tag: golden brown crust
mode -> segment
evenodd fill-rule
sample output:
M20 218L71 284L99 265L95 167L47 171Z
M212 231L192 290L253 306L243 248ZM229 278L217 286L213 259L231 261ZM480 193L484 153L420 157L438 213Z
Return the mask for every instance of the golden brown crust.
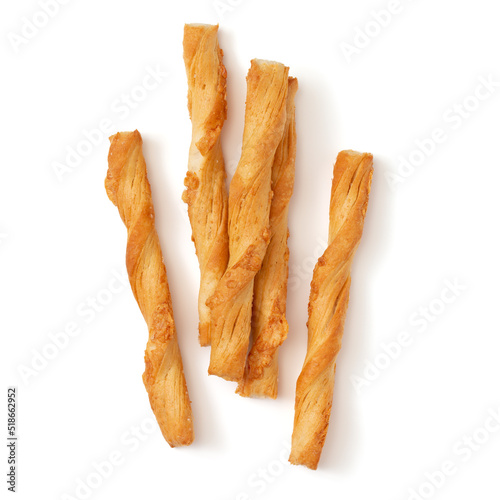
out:
M253 59L247 78L247 96L242 154L230 186L229 199L229 218L228 225L230 258L227 269L214 294L207 302L211 310L211 327L212 343L209 373L218 375L228 380L240 380L243 376L250 335L254 278L261 266L270 239L269 216L272 195L271 186L271 175L273 159L284 130L286 115L286 99L288 87L288 68L279 63Z
M272 168L272 186L273 196L270 211L270 241L260 270L255 277L252 322L253 343L247 361L244 376L237 387L237 393L247 397L251 396L277 398L278 366L278 349L288 334L288 324L286 320L286 307L289 251L287 243L288 235L288 208L293 189L295 169L296 142L294 98L298 87L296 78L289 78L286 111L286 122L282 139L276 151Z
M329 245L315 267L312 280L308 312L308 344L306 358L296 386L295 413L290 462L316 469L324 443L329 423L335 377L336 358L340 350L346 311L348 305L351 263L362 234L364 219L367 207L373 170L372 166L373 160L371 154L349 151L339 153L334 170L330 207Z
M217 36L218 26L206 25L184 25L184 58L188 83L188 108L192 123L192 139L189 155L188 170L185 180L186 189L183 194L183 200L187 203L193 238L200 267L200 284L198 305L199 315L199 340L201 345L210 345L210 310L206 304L207 299L213 294L227 266L229 255L227 225L228 203L225 181L225 172L220 137L221 130L226 116L226 70L222 62L223 51L218 46Z
M191 444L194 439L191 408L183 371L181 356L178 347L170 294L158 236L155 227L154 211L144 158L142 152L142 138L137 130L133 132L118 133L110 138L111 143L108 159L108 170L105 185L109 199L117 206L128 233L127 241L126 262L131 288L148 326L149 336L145 353L145 370L143 378L149 397L151 406L164 437L172 447Z

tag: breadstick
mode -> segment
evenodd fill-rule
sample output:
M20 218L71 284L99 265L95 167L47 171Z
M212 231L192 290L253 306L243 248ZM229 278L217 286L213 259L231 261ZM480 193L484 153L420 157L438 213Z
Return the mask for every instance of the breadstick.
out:
M145 353L145 369L143 380L149 396L151 406L165 439L172 447L191 444L194 439L191 408L184 375L180 351L178 346L168 283L159 240L155 227L154 210L144 157L142 151L142 138L137 130L133 132L118 133L110 138L111 143L108 159L109 165L105 185L109 199L117 206L122 220L127 228L126 264L132 291L148 326L149 336Z
M334 170L329 214L330 219L328 247L316 265L313 274L308 311L308 342L306 358L296 386L295 413L291 454L289 459L292 464L304 465L312 469L317 468L329 424L335 376L336 361L341 345L345 317L348 304L351 264L362 234L364 219L367 207L373 169L372 154L343 151L338 155Z
M288 324L286 320L286 307L289 251L287 243L288 235L288 206L293 190L295 166L296 143L294 98L298 87L296 78L289 78L286 111L286 123L282 139L276 151L272 171L272 187L273 195L270 212L270 240L261 269L255 277L252 322L253 344L247 359L244 377L240 382L237 391L241 396L277 397L278 367L278 349L288 334Z
M240 380L243 376L251 329L252 302L254 279L261 266L270 239L269 216L272 195L271 186L271 173L274 156L284 130L286 115L286 99L288 87L288 68L279 63L253 59L247 78L247 96L242 154L230 186L228 231L229 237L229 260L228 267L212 296L207 303L211 310L211 352L209 372L229 380Z
M221 130L226 116L226 70L222 62L223 51L218 46L217 36L218 26L191 24L184 27L184 58L188 82L188 108L192 123L192 140L189 153L188 170L185 180L186 189L183 194L183 201L187 203L192 232L200 267L200 284L198 305L199 317L199 341L202 346L210 345L210 310L206 304L207 299L212 295L226 268L228 260L227 207L227 193L225 183L225 172L220 137Z

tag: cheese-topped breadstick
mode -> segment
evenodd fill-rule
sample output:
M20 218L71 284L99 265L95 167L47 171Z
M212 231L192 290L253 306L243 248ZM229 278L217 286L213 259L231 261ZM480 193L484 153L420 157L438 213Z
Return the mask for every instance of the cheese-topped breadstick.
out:
M210 345L210 310L206 304L207 299L213 294L227 266L228 256L227 214L228 208L224 164L220 136L221 131L226 115L226 70L222 62L223 53L218 44L217 37L218 26L195 24L191 24L184 27L184 59L188 83L188 108L192 123L192 140L189 153L188 170L185 181L186 189L183 194L183 200L187 203L193 238L200 267L200 282L198 306L199 316L199 340L201 345Z
M348 304L350 281L350 270L353 257L361 238L373 171L371 154L343 151L338 155L334 170L329 214L330 219L328 247L316 265L313 274L308 311L308 342L306 358L296 386L295 413L290 460L292 464L304 465L312 469L316 469L324 443L329 423L334 385L336 361L341 345L345 317Z
M191 444L194 438L191 408L177 340L167 276L155 224L154 210L144 157L142 151L142 138L138 131L118 133L110 138L111 142L108 159L108 170L105 184L108 197L117 207L127 230L126 264L132 291L148 326L149 336L145 353L145 369L143 380L149 396L151 406L165 439L172 447Z
M295 108L294 99L298 86L296 78L289 78L286 111L286 122L282 139L276 151L272 169L272 186L273 196L270 211L270 242L261 268L255 277L254 290L252 328L253 343L247 361L244 377L238 387L237 392L243 396L251 396L276 398L278 381L278 349L288 334L288 324L286 318L286 308L289 252L287 243L288 235L288 208L293 189L295 170L296 140L295 123Z
M243 375L250 336L254 279L262 264L270 238L269 217L272 196L271 185L272 166L276 150L282 137L286 118L286 99L288 88L288 68L279 63L253 59L247 78L247 96L242 151L241 157L230 186L228 231L229 235L229 260L228 267L213 295L207 303L211 310L211 354L209 372L229 380L240 380Z

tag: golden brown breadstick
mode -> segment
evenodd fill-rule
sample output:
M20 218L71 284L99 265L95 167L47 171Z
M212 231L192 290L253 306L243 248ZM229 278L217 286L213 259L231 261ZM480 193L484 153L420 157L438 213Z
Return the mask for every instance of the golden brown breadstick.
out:
M329 424L335 376L336 361L341 345L345 317L348 304L351 263L362 234L364 219L367 207L373 169L372 165L373 161L371 154L349 151L339 153L334 169L330 206L330 219L328 247L316 265L313 274L308 311L308 342L306 358L296 386L295 413L290 460L291 464L304 465L312 469L317 468Z
M105 185L109 199L117 206L121 217L127 229L127 241L126 262L131 288L149 329L149 336L145 353L145 371L142 377L149 396L151 406L165 439L172 447L191 444L194 438L190 401L184 376L182 362L177 340L167 276L155 224L154 210L145 162L142 152L142 138L137 130L133 132L118 133L110 138L111 143L108 159L108 170Z
M185 181L186 189L183 194L183 200L187 203L193 238L200 267L200 284L198 305L199 315L199 341L202 346L210 344L210 310L206 304L207 299L213 294L226 268L228 260L227 207L227 194L225 182L225 172L220 137L221 130L226 116L226 70L222 62L223 51L218 46L217 36L218 26L195 24L184 27L184 58L188 82L188 108L192 123L192 140L189 153L188 170Z
M295 125L295 110L294 99L298 86L296 78L289 78L286 111L286 122L282 139L276 151L272 169L272 186L273 196L270 211L270 240L261 269L255 277L252 322L253 343L247 361L244 377L240 382L237 391L241 396L277 397L278 367L278 349L288 334L288 324L286 320L286 307L289 251L287 243L288 235L288 208L293 189L295 169L296 140Z
M241 157L230 186L229 195L229 218L228 225L230 258L227 269L214 294L207 303L211 310L211 354L209 372L229 380L240 380L243 376L251 329L252 302L254 278L261 266L269 240L269 214L272 196L271 185L271 173L274 156L283 133L286 116L286 99L288 87L288 68L279 63L253 59L247 78L247 96L242 151Z

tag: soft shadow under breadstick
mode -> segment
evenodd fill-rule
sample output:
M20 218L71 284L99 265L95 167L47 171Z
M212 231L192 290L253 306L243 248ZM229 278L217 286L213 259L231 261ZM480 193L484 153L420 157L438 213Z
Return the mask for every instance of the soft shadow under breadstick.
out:
M288 331L288 324L286 318L286 308L289 252L287 243L288 235L288 208L293 189L295 170L296 142L295 121L295 108L294 99L298 86L296 78L289 78L286 111L286 122L282 139L276 151L272 169L272 186L273 196L270 211L270 240L261 269L255 276L252 323L252 331L253 343L247 359L244 377L238 385L237 392L243 396L267 397L276 398L278 386L278 349L286 338Z
M210 310L206 304L207 299L213 294L227 266L228 258L228 239L227 228L228 202L225 181L225 173L220 134L226 115L226 70L222 62L223 53L218 44L217 37L218 26L198 24L191 24L184 27L184 59L188 83L188 107L192 125L192 140L189 153L188 171L185 180L186 189L183 194L183 200L187 203L193 238L200 267L200 284L198 305L199 315L199 341L202 346L210 345Z
M247 78L247 96L242 151L241 157L230 186L228 231L229 235L229 260L228 267L214 294L207 303L211 310L211 352L209 372L229 380L240 380L243 376L251 329L252 302L254 279L261 266L269 241L269 214L272 196L271 185L271 173L274 156L284 130L286 115L286 99L288 87L288 68L279 63L253 59Z
M191 408L177 340L167 276L155 224L154 210L144 157L142 151L142 138L138 131L118 133L110 138L111 142L108 158L109 165L105 184L108 197L117 207L127 230L126 264L132 291L148 326L149 336L145 353L145 369L143 380L149 396L151 406L165 439L172 447L192 444L194 437Z
M373 171L371 154L343 151L338 155L334 170L330 206L330 219L328 247L316 265L313 274L308 311L308 342L306 358L296 386L295 412L291 454L289 459L292 464L303 465L316 470L327 433L332 403L337 355L340 351L345 317L348 305L351 263L361 238Z

